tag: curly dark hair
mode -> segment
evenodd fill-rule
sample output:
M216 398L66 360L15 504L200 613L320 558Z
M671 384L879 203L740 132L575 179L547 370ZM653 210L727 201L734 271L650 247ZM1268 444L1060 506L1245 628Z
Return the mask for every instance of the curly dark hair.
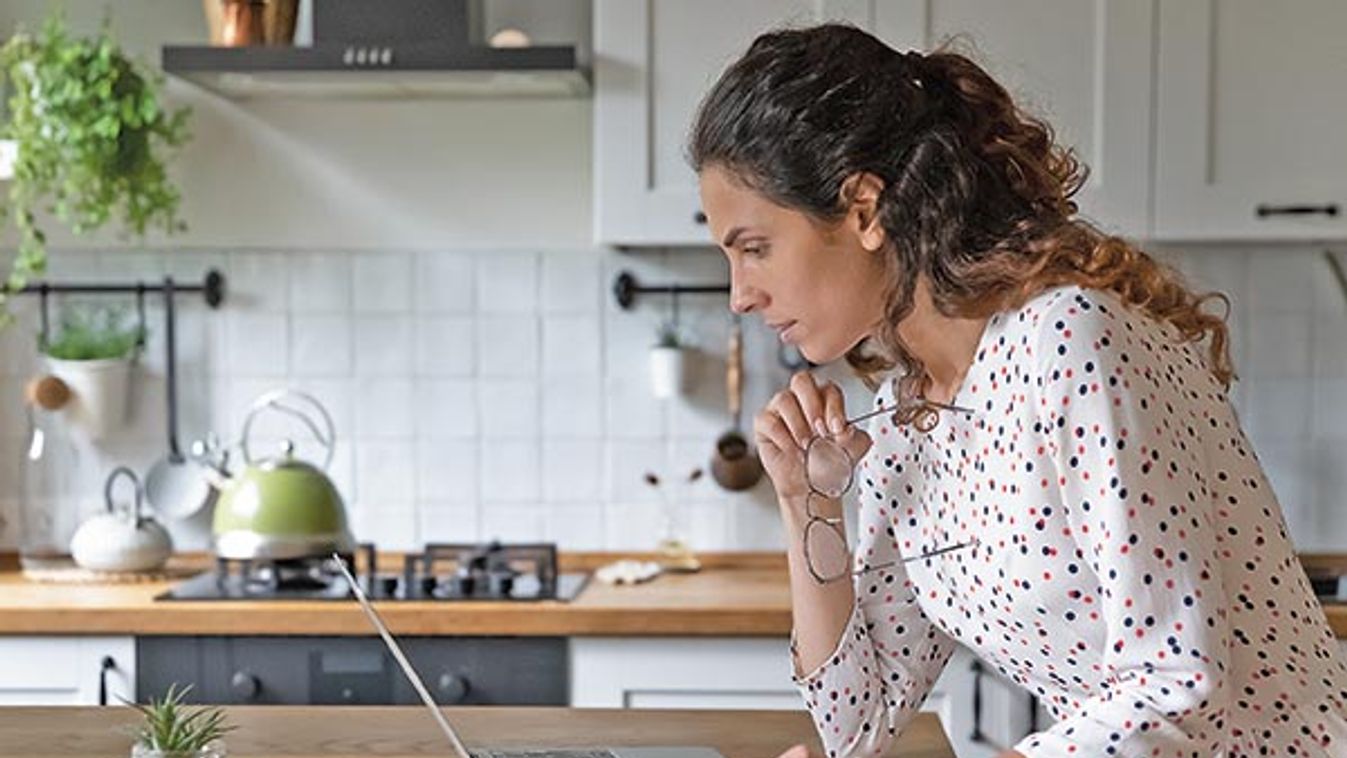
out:
M918 394L925 380L924 368L901 341L896 326L911 312L917 279L925 275L937 310L949 317L978 318L1019 306L1042 291L1065 283L1112 291L1124 302L1174 326L1183 340L1197 342L1209 336L1208 368L1227 389L1233 378L1225 318L1202 310L1208 300L1229 301L1220 293L1197 294L1186 286L1179 274L1121 238L1105 234L1078 214L1074 197L1088 174L1072 152L1056 144L1051 126L1021 110L1002 86L970 58L949 50L898 52L864 31L848 25L826 24L764 33L721 76L699 106L688 140L688 160L696 172L715 164L776 203L829 223L843 218L850 199L843 196L846 179L864 171L884 181L877 212L893 252L885 258L888 280L885 328L848 351L847 360L873 389L881 375L898 365L904 370L904 392Z

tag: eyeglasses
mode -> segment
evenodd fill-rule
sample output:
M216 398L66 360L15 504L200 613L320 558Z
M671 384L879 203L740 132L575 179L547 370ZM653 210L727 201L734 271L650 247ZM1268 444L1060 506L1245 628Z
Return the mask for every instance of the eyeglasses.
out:
M977 544L976 540L939 547L921 554L867 567L858 571L849 570L850 552L846 543L844 518L840 515L828 517L817 512L818 500L836 500L848 493L854 485L856 461L832 434L812 437L805 449L805 476L809 490L805 500L806 522L803 538L804 557L811 576L819 583L830 583L843 578L928 558ZM878 415L891 413L895 425L909 424L926 434L938 427L941 411L972 415L972 409L926 400L919 400L913 403L891 405L849 419L844 423L847 427Z

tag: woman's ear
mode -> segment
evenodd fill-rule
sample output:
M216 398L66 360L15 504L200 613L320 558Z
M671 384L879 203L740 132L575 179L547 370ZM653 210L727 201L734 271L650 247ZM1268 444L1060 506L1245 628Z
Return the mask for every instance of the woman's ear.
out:
M886 235L879 218L879 199L885 186L883 180L870 172L858 172L848 177L843 183L841 191L841 199L847 210L846 219L864 249L873 252L882 248L886 240Z

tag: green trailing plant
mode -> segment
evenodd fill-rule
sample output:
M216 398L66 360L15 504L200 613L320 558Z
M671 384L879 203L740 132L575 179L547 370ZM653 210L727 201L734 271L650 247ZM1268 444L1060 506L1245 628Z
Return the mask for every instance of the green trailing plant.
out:
M162 699L152 699L148 705L124 701L142 713L146 719L136 734L137 743L142 747L168 755L192 756L237 727L226 724L223 709L214 706L189 708L183 705L182 700L191 689L191 685L178 689L175 684L170 686Z
M0 81L9 85L8 118L0 127L0 138L16 140L17 155L6 207L0 208L0 223L11 217L19 234L17 256L0 289L0 319L7 321L6 298L46 271L46 233L39 224L39 213L49 213L79 234L91 233L116 217L122 221L123 233L141 237L154 227L172 233L186 229L178 214L180 193L166 171L165 151L182 146L187 141L189 109L167 110L158 97L164 78L126 55L113 37L106 17L97 36L76 38L68 32L63 13L58 10L46 20L39 34L17 33L0 48Z
M127 325L126 310L108 307L72 306L63 310L59 330L56 337L40 345L42 351L50 357L67 360L93 360L125 357L143 343L146 336L144 327Z

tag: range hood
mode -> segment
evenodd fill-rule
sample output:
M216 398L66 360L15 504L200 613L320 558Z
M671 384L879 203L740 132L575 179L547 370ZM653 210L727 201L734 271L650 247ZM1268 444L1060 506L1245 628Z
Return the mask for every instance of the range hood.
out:
M589 70L580 62L575 45L495 47L479 43L481 35L470 30L480 25L480 11L472 0L314 0L312 46L285 45L233 47L169 44L160 50L164 72L191 81L232 98L265 97L352 97L574 96L587 94L590 88Z

